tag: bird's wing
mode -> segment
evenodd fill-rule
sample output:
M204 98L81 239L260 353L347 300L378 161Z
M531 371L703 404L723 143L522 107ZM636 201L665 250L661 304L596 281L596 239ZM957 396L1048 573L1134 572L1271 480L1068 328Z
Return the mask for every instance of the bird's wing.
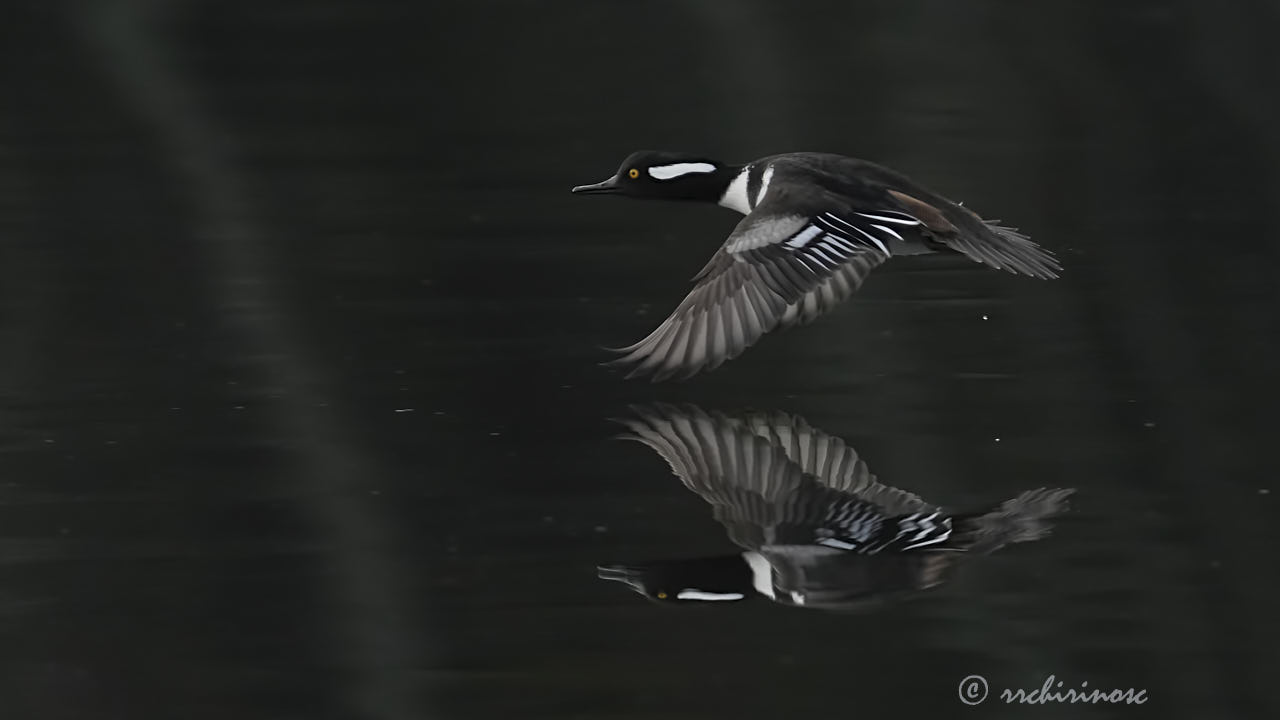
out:
M1052 253L1042 248L1016 229L998 225L996 221L987 221L963 206L939 199L936 205L901 191L885 188L884 193L886 206L902 211L918 223L918 230L935 241L976 261L998 269L1044 279L1057 278L1062 266Z
M616 420L630 431L622 438L641 442L658 453L687 488L713 504L731 501L727 497L738 491L749 492L770 503L796 492L805 481L804 472L783 450L747 429L743 423L717 413L710 414L692 405L678 407L664 404L632 406L632 416Z
M735 418L689 406L652 405L633 407L634 417L618 421L631 431L625 438L639 440L659 453L685 485L713 507L713 514L735 542L750 549L772 544L808 544L828 538L855 538L862 542L873 537L886 517L933 509L916 495L878 483L854 450L839 440L815 430L801 419L781 414Z
M807 474L812 476L816 482L880 507L885 514L892 516L931 511L937 508L913 493L880 483L856 451L841 439L813 427L802 417L780 412L750 414L742 420L751 431L780 449Z
M777 201L770 197L739 223L729 238L694 279L695 286L668 318L647 337L628 347L617 349L623 356L609 364L631 368L628 377L650 375L655 381L674 376L688 377L704 369L711 369L734 357L770 330L810 321L856 291L867 274L890 256L889 244L901 236L892 227L895 222L917 224L905 212L861 213L839 209L780 215L775 211L784 206L786 196L779 192Z
M868 255L851 259L828 278L797 301L788 306L779 323L780 329L787 329L795 326L808 324L851 296L858 290L866 276L885 259L881 256L872 256Z

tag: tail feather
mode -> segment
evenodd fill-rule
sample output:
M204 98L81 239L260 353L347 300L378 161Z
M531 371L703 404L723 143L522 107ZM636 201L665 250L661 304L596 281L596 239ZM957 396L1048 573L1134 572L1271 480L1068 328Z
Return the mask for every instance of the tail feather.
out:
M977 261L995 268L1043 279L1056 279L1063 268L1052 252L1041 247L1015 229L994 224L990 222L976 224L972 231L963 231L943 240L945 244Z
M1069 497L1074 493L1074 489L1051 489L1042 488L1025 492L984 512L956 516L954 520L957 531L953 539L954 544L972 551L985 553L994 551L1009 544L1038 540L1048 534L1051 528L1050 520L1067 509Z

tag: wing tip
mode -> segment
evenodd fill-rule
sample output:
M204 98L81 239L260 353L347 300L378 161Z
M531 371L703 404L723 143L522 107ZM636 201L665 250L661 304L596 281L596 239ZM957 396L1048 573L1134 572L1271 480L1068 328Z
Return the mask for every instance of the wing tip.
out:
M1053 251L1041 246L1016 228L999 225L997 220L985 220L984 225L1000 242L989 247L979 261L1009 272L1046 280L1058 279L1063 271L1061 262Z

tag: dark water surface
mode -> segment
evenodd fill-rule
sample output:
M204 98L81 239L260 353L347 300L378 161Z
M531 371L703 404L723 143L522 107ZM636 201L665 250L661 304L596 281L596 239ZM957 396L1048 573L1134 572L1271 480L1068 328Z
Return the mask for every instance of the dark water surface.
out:
M1280 644L1275 398L1280 128L1276 3L877 2L873 3L88 2L7 4L0 104L0 718L768 718L897 716L1274 718ZM794 413L854 446L882 479L948 506L970 507L1042 486L1078 489L1051 537L966 564L947 585L860 612L836 615L757 602L666 609L595 577L598 562L733 552L707 508L646 448L613 441L608 417L653 400ZM691 149L738 161L785 150L827 150L875 159L1025 230L1064 259L1063 279L1038 283L949 258L903 258L877 271L855 300L809 328L770 338L718 371L678 385L626 382L598 366L601 346L633 342L659 322L736 220L724 209L570 197L568 187L606 177L627 152L640 147ZM1070 686L1145 688L1146 706L1005 705L1000 688L1039 688L1050 673ZM956 686L972 673L987 677L993 696L976 709L961 705Z

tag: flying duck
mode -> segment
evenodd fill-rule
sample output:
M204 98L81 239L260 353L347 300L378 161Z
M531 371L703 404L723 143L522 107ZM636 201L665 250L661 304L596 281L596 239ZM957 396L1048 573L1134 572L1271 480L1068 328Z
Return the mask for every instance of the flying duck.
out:
M622 582L648 598L669 603L734 601L763 597L780 604L825 609L851 609L887 595L923 590L941 583L961 557L992 552L1008 544L1038 540L1049 532L1049 518L1064 510L1072 489L1036 489L981 511L955 514L925 501L912 493L880 483L853 448L809 425L804 419L781 413L753 413L738 417L706 412L694 406L653 405L633 408L634 417L619 420L629 431L622 437L642 442L662 456L687 488L702 498L742 552L717 556L598 567L599 578Z
M623 356L610 363L630 369L627 377L649 375L655 382L672 376L685 378L734 358L770 331L806 324L852 295L872 269L894 256L941 252L957 253L994 268L1042 279L1055 279L1062 268L1054 256L1012 228L1003 227L885 167L870 162L833 154L802 152L770 156L739 166L687 154L659 151L637 151L628 157L613 176L596 184L573 187L577 194L614 194L646 198L712 202L746 215L702 270L693 277L694 288L661 325L638 343L615 350Z

